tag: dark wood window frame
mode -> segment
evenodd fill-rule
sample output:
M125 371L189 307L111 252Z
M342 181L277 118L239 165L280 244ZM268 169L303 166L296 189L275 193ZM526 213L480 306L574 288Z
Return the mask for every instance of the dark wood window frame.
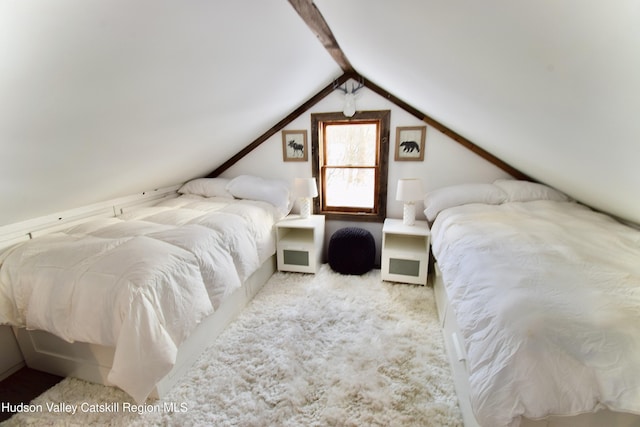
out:
M320 113L311 114L311 139L313 176L317 177L319 187L319 197L314 199L314 212L325 215L327 219L340 220L349 220L383 222L386 216L388 177L388 161L390 126L390 110L380 110L378 111L366 111L358 112L352 117L345 117L342 112ZM325 210L321 209L323 205L324 185L321 170L321 157L323 153L320 131L326 123L358 123L377 121L379 126L378 172L375 199L374 203L375 211L371 212L349 211L351 212Z

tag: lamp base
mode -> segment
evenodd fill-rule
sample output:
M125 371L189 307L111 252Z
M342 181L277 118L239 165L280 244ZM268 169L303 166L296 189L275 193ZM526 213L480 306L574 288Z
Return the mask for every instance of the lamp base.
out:
M310 217L311 213L311 198L300 198L300 214L301 218L306 218Z
M406 225L414 225L415 223L415 204L413 203L405 203L403 209L403 224Z

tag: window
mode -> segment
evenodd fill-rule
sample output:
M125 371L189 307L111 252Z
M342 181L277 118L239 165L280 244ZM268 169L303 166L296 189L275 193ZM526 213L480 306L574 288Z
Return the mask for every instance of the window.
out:
M313 171L319 182L319 196L316 200L316 210L332 219L341 219L376 220L383 221L386 214L389 126L390 111L370 111L358 113L348 119L341 113L324 113L311 115L312 125L311 130L313 162Z

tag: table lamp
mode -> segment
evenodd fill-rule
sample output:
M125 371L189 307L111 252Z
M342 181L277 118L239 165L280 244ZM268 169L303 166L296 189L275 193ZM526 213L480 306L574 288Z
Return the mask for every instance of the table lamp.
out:
M311 215L312 207L311 203L313 198L318 196L317 186L315 178L295 178L294 183L294 192L300 201L300 214L301 218L307 218Z
M402 179L398 180L396 200L404 202L403 215L403 225L415 225L415 201L421 200L424 196L420 179L414 178L410 178L408 179Z

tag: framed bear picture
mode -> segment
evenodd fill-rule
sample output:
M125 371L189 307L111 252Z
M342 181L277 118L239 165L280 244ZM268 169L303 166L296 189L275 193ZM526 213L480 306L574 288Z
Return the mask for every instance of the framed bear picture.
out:
M396 127L396 138L395 161L424 161L424 153L426 133L426 126L414 126L412 127Z

